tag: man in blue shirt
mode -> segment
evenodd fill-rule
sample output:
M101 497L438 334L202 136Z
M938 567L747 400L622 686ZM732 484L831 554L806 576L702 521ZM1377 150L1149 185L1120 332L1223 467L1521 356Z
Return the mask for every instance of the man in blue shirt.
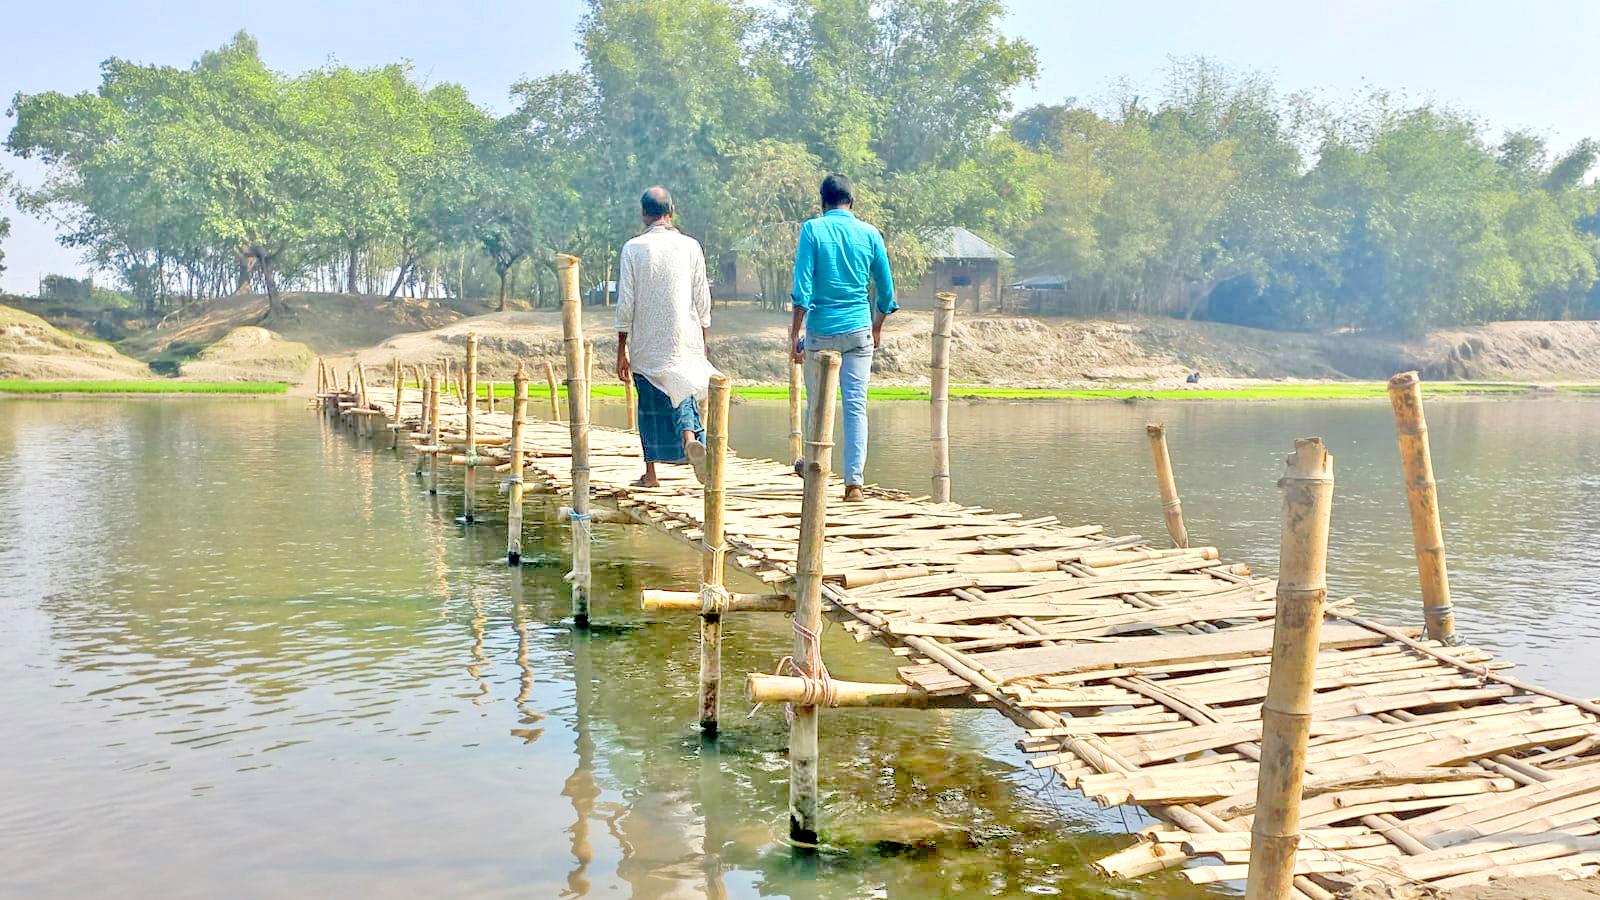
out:
M803 223L798 242L792 289L793 314L789 338L795 362L804 362L808 402L818 396L816 354L829 349L841 353L840 388L844 411L844 501L862 501L868 434L866 403L874 348L880 347L883 321L896 310L893 280L882 236L875 227L859 220L852 211L853 197L850 182L843 175L829 174L819 188L824 214ZM875 289L875 298L868 293L869 279Z

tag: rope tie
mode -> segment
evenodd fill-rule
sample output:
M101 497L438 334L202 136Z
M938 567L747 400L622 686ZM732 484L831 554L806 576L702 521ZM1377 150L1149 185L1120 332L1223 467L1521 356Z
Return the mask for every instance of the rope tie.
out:
M512 475L499 481L498 494L506 494L512 485L519 485L524 484L524 479L519 475Z
M1424 612L1425 618L1441 618L1447 616L1453 615L1453 604L1447 604L1437 607L1425 607Z
M1163 503L1163 508L1169 510L1178 508L1181 504L1180 498L1174 498L1171 500Z
M803 668L796 663L793 655L784 657L777 666L773 674L789 674L799 679L802 684L801 696L797 703L786 704L785 711L787 721L793 723L795 706L815 707L820 706L837 707L837 692L826 666L821 657L820 634L807 629L797 620L792 620L794 633L803 646L807 667Z
M701 606L701 615L706 616L713 615L722 616L728 613L731 605L731 594L723 585L701 584L700 592Z

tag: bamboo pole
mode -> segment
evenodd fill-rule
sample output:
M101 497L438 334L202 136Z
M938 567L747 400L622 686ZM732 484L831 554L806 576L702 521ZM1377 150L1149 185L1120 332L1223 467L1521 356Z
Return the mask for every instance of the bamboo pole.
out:
M1163 513L1168 531L1176 548L1188 548L1189 538L1183 518L1181 503L1175 482L1166 440L1164 424L1155 423L1145 426L1150 443L1158 486L1163 505Z
M358 385L357 408L364 410L368 408L368 401L367 384L364 365L358 364L356 368L359 381ZM371 437L371 424L367 416L355 416L354 424L359 434Z
M950 487L948 424L949 349L956 299L954 293L940 292L936 294L938 304L935 310L932 337L932 347L930 397L930 438L932 454L932 501L939 503L950 502Z
M476 419L478 405L476 401L478 337L475 332L469 332L466 341L466 360L463 373L464 385L463 395L466 404L465 421L465 467L463 493L463 522L471 525L475 520L475 497L477 458Z
M425 380L419 378L419 386L422 395L419 416L419 425L417 431L426 438L430 431L433 405L433 394L436 380L431 377ZM420 478L424 473L424 454L420 449L416 455L415 475Z
M404 381L401 363L396 355L392 361L394 386L394 416L391 424L392 448L397 456L399 452L400 436L400 430L399 426L403 418L401 410L403 402Z
M1326 591L1326 558L1333 489L1333 460L1319 438L1297 440L1280 485L1285 489L1272 658L1262 716L1263 726L1257 792L1257 806L1252 833L1246 900L1277 900L1290 896L1295 872L1295 854L1300 840L1299 821L1305 763L1311 720L1311 703Z
M528 377L524 365L519 361L513 380L511 432L509 449L510 455L509 492L507 520L507 560L510 565L519 565L521 556L521 536L523 515L524 471L523 444L528 395Z
M557 258L558 278L561 290L563 338L567 369L568 414L570 433L572 498L569 516L572 526L573 568L567 579L572 583L573 616L576 627L587 629L590 617L590 464L585 351L582 340L581 303L579 295L580 262L578 257L560 253Z
M495 382L491 380L487 382L486 393L486 404L487 412L492 414L497 412L497 404L495 392Z
M692 591L646 589L641 592L641 609L648 611L663 612L700 613L705 605L701 593ZM755 594L728 592L723 613L750 612L793 612L795 608L794 600L787 593Z
M627 419L627 429L631 432L637 432L637 408L634 393L634 386L631 377L623 382Z
M553 366L551 362L547 360L544 365L549 394L550 412L551 421L558 422L562 421L559 404L557 382Z
M794 362L791 357L789 368L789 451L791 462L798 464L803 460L803 435L802 404L804 379L802 363Z
M795 574L794 646L792 656L795 673L820 689L809 694L829 693L826 669L821 660L821 594L823 583L823 548L826 502L833 443L834 414L840 354L829 351L817 354L817 396L811 404L805 449L803 497ZM817 705L796 705L790 728L790 839L799 846L815 847L818 836L818 710ZM812 697L812 704L825 697Z
M589 422L593 422L592 395L594 356L594 347L592 341L584 341L584 350L585 394L584 398L586 417Z
M1455 643L1455 629L1437 492L1427 428L1422 405L1419 373L1412 371L1396 375L1389 380L1388 389L1397 424L1399 448L1406 486L1414 545L1422 591L1426 634L1429 639Z
M725 535L724 526L726 457L728 446L730 379L723 374L713 374L710 379L707 407L706 442L706 481L703 492L703 560L701 630L699 723L704 734L713 735L718 731L721 685L721 663L722 617L727 605L724 584Z
M438 492L439 463L437 450L441 440L440 404L441 384L441 373L436 371L429 376L429 445L432 450L430 454L429 481L429 493L435 496Z

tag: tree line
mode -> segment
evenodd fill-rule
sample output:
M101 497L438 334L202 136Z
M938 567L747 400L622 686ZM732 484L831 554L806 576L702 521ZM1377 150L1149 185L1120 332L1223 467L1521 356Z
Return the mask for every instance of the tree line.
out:
M282 290L325 288L393 295L419 292L552 298L556 251L582 255L591 284L636 227L638 191L657 182L673 189L681 227L701 240L711 261L736 252L755 267L766 299L782 302L799 225L816 211L816 185L825 171L848 172L858 184L858 210L883 228L900 278L913 281L927 264L930 239L946 226L962 224L1014 253L1016 274L1059 276L1075 311L1182 315L1277 328L1378 328L1400 330L1512 317L1597 316L1600 194L1586 179L1597 152L1588 140L1557 157L1535 136L1514 132L1494 141L1465 113L1373 95L1345 110L1326 109L1200 59L1176 64L1159 101L1127 93L1100 107L1073 101L1012 111L1014 91L1038 73L1034 48L1001 33L1001 0L591 0L577 35L582 67L510 86L511 112L494 117L453 84L421 85L404 64L362 70L332 65L291 76L268 70L247 33L182 69L107 60L95 92L18 94L7 149L46 162L50 178L18 200L64 224L64 238L153 310L240 291L265 291L271 315L283 314Z

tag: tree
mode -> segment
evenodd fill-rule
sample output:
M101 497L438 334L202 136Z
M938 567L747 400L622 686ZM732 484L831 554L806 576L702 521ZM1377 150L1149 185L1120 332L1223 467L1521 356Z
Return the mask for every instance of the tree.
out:
M777 308L788 295L788 283L801 225L815 213L819 159L798 144L767 140L745 147L735 155L728 193L729 201L721 216L729 230L746 236L733 245L732 251L744 257L755 267L765 303Z
M10 223L9 218L0 216L0 274L4 274L5 268L4 264L5 256L3 243L10 233ZM12 175L7 171L0 168L0 198L5 196L12 191Z

